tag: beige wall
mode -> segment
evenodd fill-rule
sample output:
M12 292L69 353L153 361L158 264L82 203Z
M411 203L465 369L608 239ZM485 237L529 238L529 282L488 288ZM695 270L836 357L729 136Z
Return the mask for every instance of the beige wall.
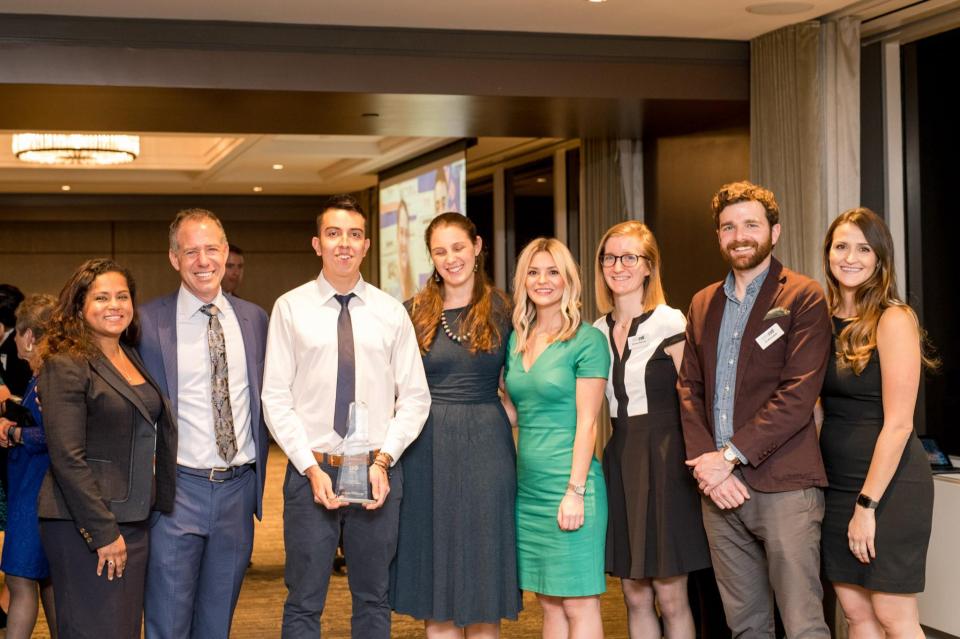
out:
M175 212L184 206L179 202L161 202L154 198L124 198L121 204L105 204L95 210L81 204L48 206L29 201L27 205L0 200L0 281L15 284L26 293L43 292L57 294L74 269L87 258L109 255L131 269L138 286L138 299L142 302L173 291L180 282L167 257L167 227ZM321 198L285 206L259 207L255 205L214 203L208 205L222 219L230 241L243 249L245 257L245 279L239 291L240 296L260 305L269 311L280 294L317 276L321 262L311 248L310 241L315 232L314 217Z

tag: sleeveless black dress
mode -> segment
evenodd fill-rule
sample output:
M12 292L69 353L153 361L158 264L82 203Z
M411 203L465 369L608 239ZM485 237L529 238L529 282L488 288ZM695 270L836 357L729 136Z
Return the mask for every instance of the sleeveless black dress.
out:
M661 304L653 310L633 319L623 353L618 353L612 333L614 322L611 315L602 316L594 325L608 337L611 354L611 369L606 390L614 431L603 453L603 468L607 488L609 517L607 527L605 571L616 577L634 579L673 577L709 567L711 560L702 521L701 502L696 483L687 469L677 390L677 372L672 358L664 349L685 339L685 320L683 312Z
M829 485L825 492L825 514L822 525L822 560L824 576L832 582L850 583L872 590L891 593L916 593L924 590L926 556L931 529L934 488L927 456L916 434L912 433L906 445L897 469L877 508L875 546L877 557L868 564L861 564L849 550L847 535L848 525L868 470L883 421L881 374L878 355L875 349L865 369L858 376L848 369L838 370L835 357L830 359L821 396L824 413L820 442ZM834 317L834 335L839 334L844 321Z

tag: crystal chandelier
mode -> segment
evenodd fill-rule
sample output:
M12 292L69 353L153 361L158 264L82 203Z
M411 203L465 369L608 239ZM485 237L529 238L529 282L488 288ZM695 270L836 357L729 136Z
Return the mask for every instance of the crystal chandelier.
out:
M13 135L12 148L14 155L23 161L51 165L80 165L84 166L121 164L131 162L137 158L140 153L140 136L103 134L51 134L23 133Z

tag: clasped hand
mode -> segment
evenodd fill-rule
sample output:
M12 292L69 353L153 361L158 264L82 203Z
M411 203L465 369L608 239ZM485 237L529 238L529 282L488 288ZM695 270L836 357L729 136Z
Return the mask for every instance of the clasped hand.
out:
M698 483L698 488L716 504L719 509L731 509L742 505L750 496L748 489L732 472L734 465L723 458L722 451L705 453L685 462L692 472Z
M322 505L329 510L333 510L348 504L340 500L333 489L331 477L318 466L311 466L305 473L310 483L315 503ZM389 478L386 470L375 464L371 464L368 471L372 494L373 503L365 504L364 508L368 510L374 510L381 507L390 491Z

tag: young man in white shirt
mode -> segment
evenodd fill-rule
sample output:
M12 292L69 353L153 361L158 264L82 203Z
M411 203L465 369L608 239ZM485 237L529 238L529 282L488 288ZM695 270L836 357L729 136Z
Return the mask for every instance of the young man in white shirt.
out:
M317 219L318 233L311 244L323 263L318 278L282 295L275 304L268 334L263 401L269 431L290 460L284 484L284 533L288 595L284 607L282 634L283 638L318 637L331 569L341 531L353 602L352 637L360 639L388 639L390 635L389 566L396 550L402 475L396 461L418 435L428 415L430 398L414 329L402 303L362 280L359 268L371 244L365 233L366 220L359 204L351 196L335 196L329 199ZM366 405L369 417L368 472L373 503L360 506L339 501L334 490L341 465L349 402Z

